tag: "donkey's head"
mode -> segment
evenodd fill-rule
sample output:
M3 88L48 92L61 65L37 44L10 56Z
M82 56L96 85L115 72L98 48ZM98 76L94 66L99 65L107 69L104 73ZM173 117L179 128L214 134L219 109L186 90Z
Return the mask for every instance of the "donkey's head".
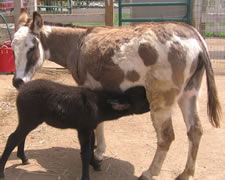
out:
M40 41L40 33L43 26L43 20L41 16L38 12L34 12L33 15L33 20L29 19L28 12L23 9L21 12L19 19L18 27L19 27L18 31L14 34L14 37L12 43L12 47L14 52L15 58L15 62L16 70L15 74L13 78L13 86L17 88L22 84L27 82L30 81L34 74L37 68L38 68L43 64L44 60L44 51Z

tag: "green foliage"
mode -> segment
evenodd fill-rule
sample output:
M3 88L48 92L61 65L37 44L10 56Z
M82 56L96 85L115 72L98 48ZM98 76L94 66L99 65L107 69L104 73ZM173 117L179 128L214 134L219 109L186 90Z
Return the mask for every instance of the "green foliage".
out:
M225 38L225 32L220 32L217 34L213 32L205 32L204 35L206 37L218 37Z

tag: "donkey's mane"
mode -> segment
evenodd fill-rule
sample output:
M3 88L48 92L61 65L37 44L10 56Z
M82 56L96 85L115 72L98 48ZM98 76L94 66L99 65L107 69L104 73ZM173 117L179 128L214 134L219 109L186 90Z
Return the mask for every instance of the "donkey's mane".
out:
M53 26L60 27L64 27L79 28L88 29L88 27L82 26L73 25L72 23L57 23L49 22L45 21L44 24L44 25Z

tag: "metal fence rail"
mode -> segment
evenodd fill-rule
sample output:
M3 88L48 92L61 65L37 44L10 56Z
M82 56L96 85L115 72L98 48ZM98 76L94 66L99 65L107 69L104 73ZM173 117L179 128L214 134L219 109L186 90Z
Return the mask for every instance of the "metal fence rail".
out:
M191 0L187 0L186 2L175 1L177 2L147 2L129 3L122 3L122 0L120 0L118 1L119 13L119 26L121 26L123 22L142 22L157 21L155 22L164 21L178 21L185 22L189 24L191 24ZM185 16L181 18L150 18L152 17L144 18L122 18L122 8L125 7L136 7L138 6L175 6L186 6L187 10L186 16Z

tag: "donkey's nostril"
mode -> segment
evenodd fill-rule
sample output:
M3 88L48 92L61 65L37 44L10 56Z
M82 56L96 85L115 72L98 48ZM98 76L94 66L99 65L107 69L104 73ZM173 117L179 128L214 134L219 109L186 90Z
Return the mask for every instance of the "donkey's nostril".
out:
M18 78L13 78L13 79L12 83L15 88L18 89L19 89L19 87L23 84L24 84L23 80Z

